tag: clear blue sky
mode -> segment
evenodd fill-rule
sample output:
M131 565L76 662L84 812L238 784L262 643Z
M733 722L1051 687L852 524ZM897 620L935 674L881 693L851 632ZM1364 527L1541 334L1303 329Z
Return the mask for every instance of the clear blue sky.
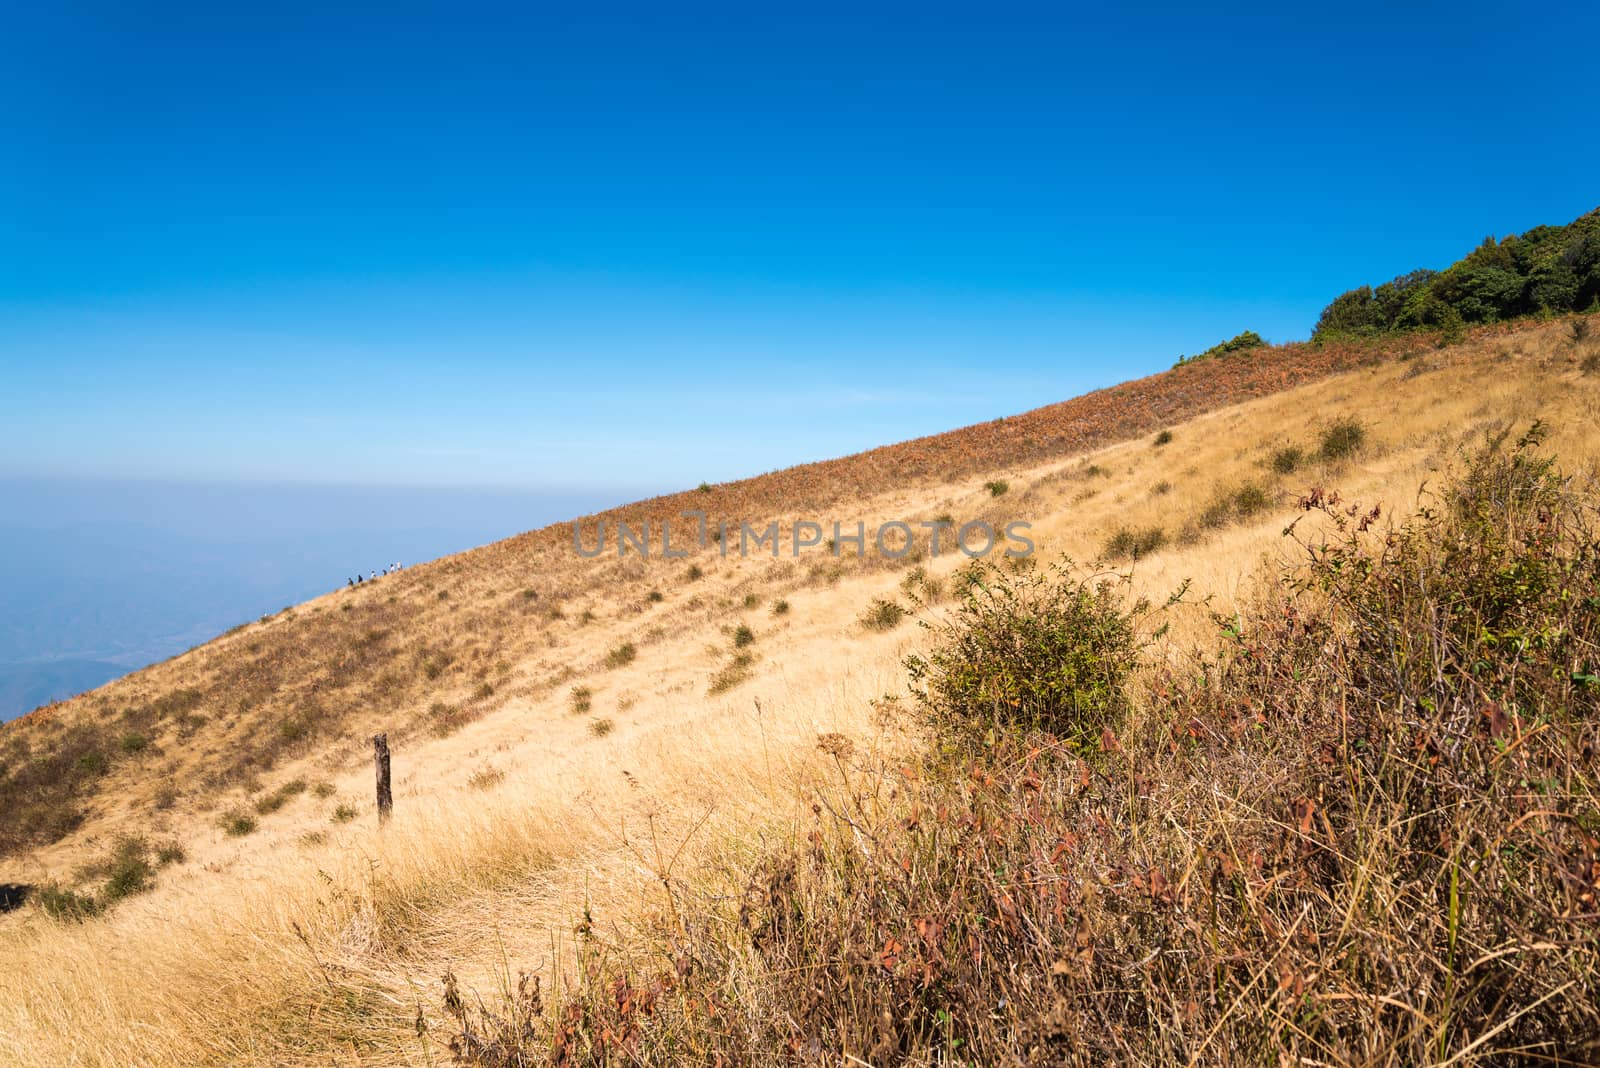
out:
M1278 340L1305 337L1321 305L1344 288L1453 260L1487 234L1567 221L1600 203L1595 4L1376 6L1048 10L912 7L873 14L752 15L750 5L666 16L539 14L527 6L67 4L10 4L0 38L0 476L662 489L750 474L1029 408L1157 369L1247 327Z

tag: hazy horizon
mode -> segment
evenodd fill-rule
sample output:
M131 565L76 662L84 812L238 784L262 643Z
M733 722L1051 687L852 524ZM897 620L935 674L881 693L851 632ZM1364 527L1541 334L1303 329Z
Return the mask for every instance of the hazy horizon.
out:
M398 562L413 565L651 493L652 489L593 491L472 491L430 487L237 484L131 480L0 480L0 717L5 720L193 647L236 625L344 585L348 579Z

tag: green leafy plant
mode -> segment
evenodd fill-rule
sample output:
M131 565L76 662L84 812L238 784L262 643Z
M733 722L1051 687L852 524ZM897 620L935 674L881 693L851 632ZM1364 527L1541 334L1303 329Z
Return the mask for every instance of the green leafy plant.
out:
M913 691L924 714L937 729L960 736L993 740L996 731L1045 730L1074 745L1097 744L1101 729L1117 724L1127 707L1126 683L1139 657L1133 615L1116 582L1078 575L1069 564L1053 565L1044 572L1012 573L979 561L957 613L934 629L937 646L928 654L913 654L907 661Z

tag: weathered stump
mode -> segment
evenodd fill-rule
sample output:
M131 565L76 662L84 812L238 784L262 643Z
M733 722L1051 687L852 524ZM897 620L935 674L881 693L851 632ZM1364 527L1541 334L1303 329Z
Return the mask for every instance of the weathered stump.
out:
M390 756L386 733L381 733L373 736L377 808L380 826L388 820L391 814L392 806Z

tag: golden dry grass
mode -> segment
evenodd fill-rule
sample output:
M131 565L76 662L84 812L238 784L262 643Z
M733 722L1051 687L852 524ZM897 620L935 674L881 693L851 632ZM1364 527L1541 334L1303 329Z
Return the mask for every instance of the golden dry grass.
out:
M447 1059L416 1023L439 1029L439 976L449 967L487 997L506 973L525 967L558 976L581 917L614 932L661 905L663 865L679 880L714 879L797 825L798 786L829 770L813 746L818 733L837 732L890 756L910 744L872 702L904 688L899 659L923 638L909 623L876 634L858 623L873 598L899 598L906 568L817 557L735 560L702 553L705 578L689 581L681 561L576 561L564 528L419 567L353 594L334 593L6 730L40 751L78 719L114 725L125 710L191 687L206 694L203 724L160 723L152 751L113 764L75 833L0 860L0 883L60 881L130 827L182 840L188 863L161 872L156 889L89 923L58 923L29 908L0 917L0 959L10 995L0 1007L0 1061L21 1064L428 1064ZM1280 555L1294 497L1317 484L1337 484L1348 498L1409 512L1422 483L1492 424L1544 419L1566 467L1593 471L1600 397L1557 323L1484 333L1457 347L1357 368L1177 422L1160 448L1146 434L1083 454L1016 452L1017 460L869 485L809 491L806 499L839 502L817 512L796 501L764 514L866 522L951 516L1030 520L1039 552L1093 558L1119 526L1165 529L1168 545L1132 566L1138 588L1160 596L1188 579L1222 611L1239 602L1264 563ZM1346 415L1368 426L1367 446L1355 457L1276 475L1270 459L1286 443L1314 451L1319 426ZM245 838L227 837L216 816L295 776L334 783L334 795L294 797ZM380 836L371 825L365 733L390 728L396 748L396 819ZM1277 505L1254 518L1183 538L1221 489L1249 482L1265 487ZM708 696L742 622L753 630L751 677ZM310 707L322 710L302 739L285 738L279 726ZM632 663L608 669L605 653L628 641L639 651ZM1194 638L1206 630L1198 610L1177 621ZM962 560L948 553L926 569L946 577ZM570 691L589 687L591 709L575 713ZM272 756L236 767L240 747ZM355 822L333 822L338 805L358 808ZM457 710L436 730L436 702ZM998 478L1011 488L996 498L983 484ZM603 738L589 728L600 717L615 725ZM779 617L765 606L782 597L792 609Z

